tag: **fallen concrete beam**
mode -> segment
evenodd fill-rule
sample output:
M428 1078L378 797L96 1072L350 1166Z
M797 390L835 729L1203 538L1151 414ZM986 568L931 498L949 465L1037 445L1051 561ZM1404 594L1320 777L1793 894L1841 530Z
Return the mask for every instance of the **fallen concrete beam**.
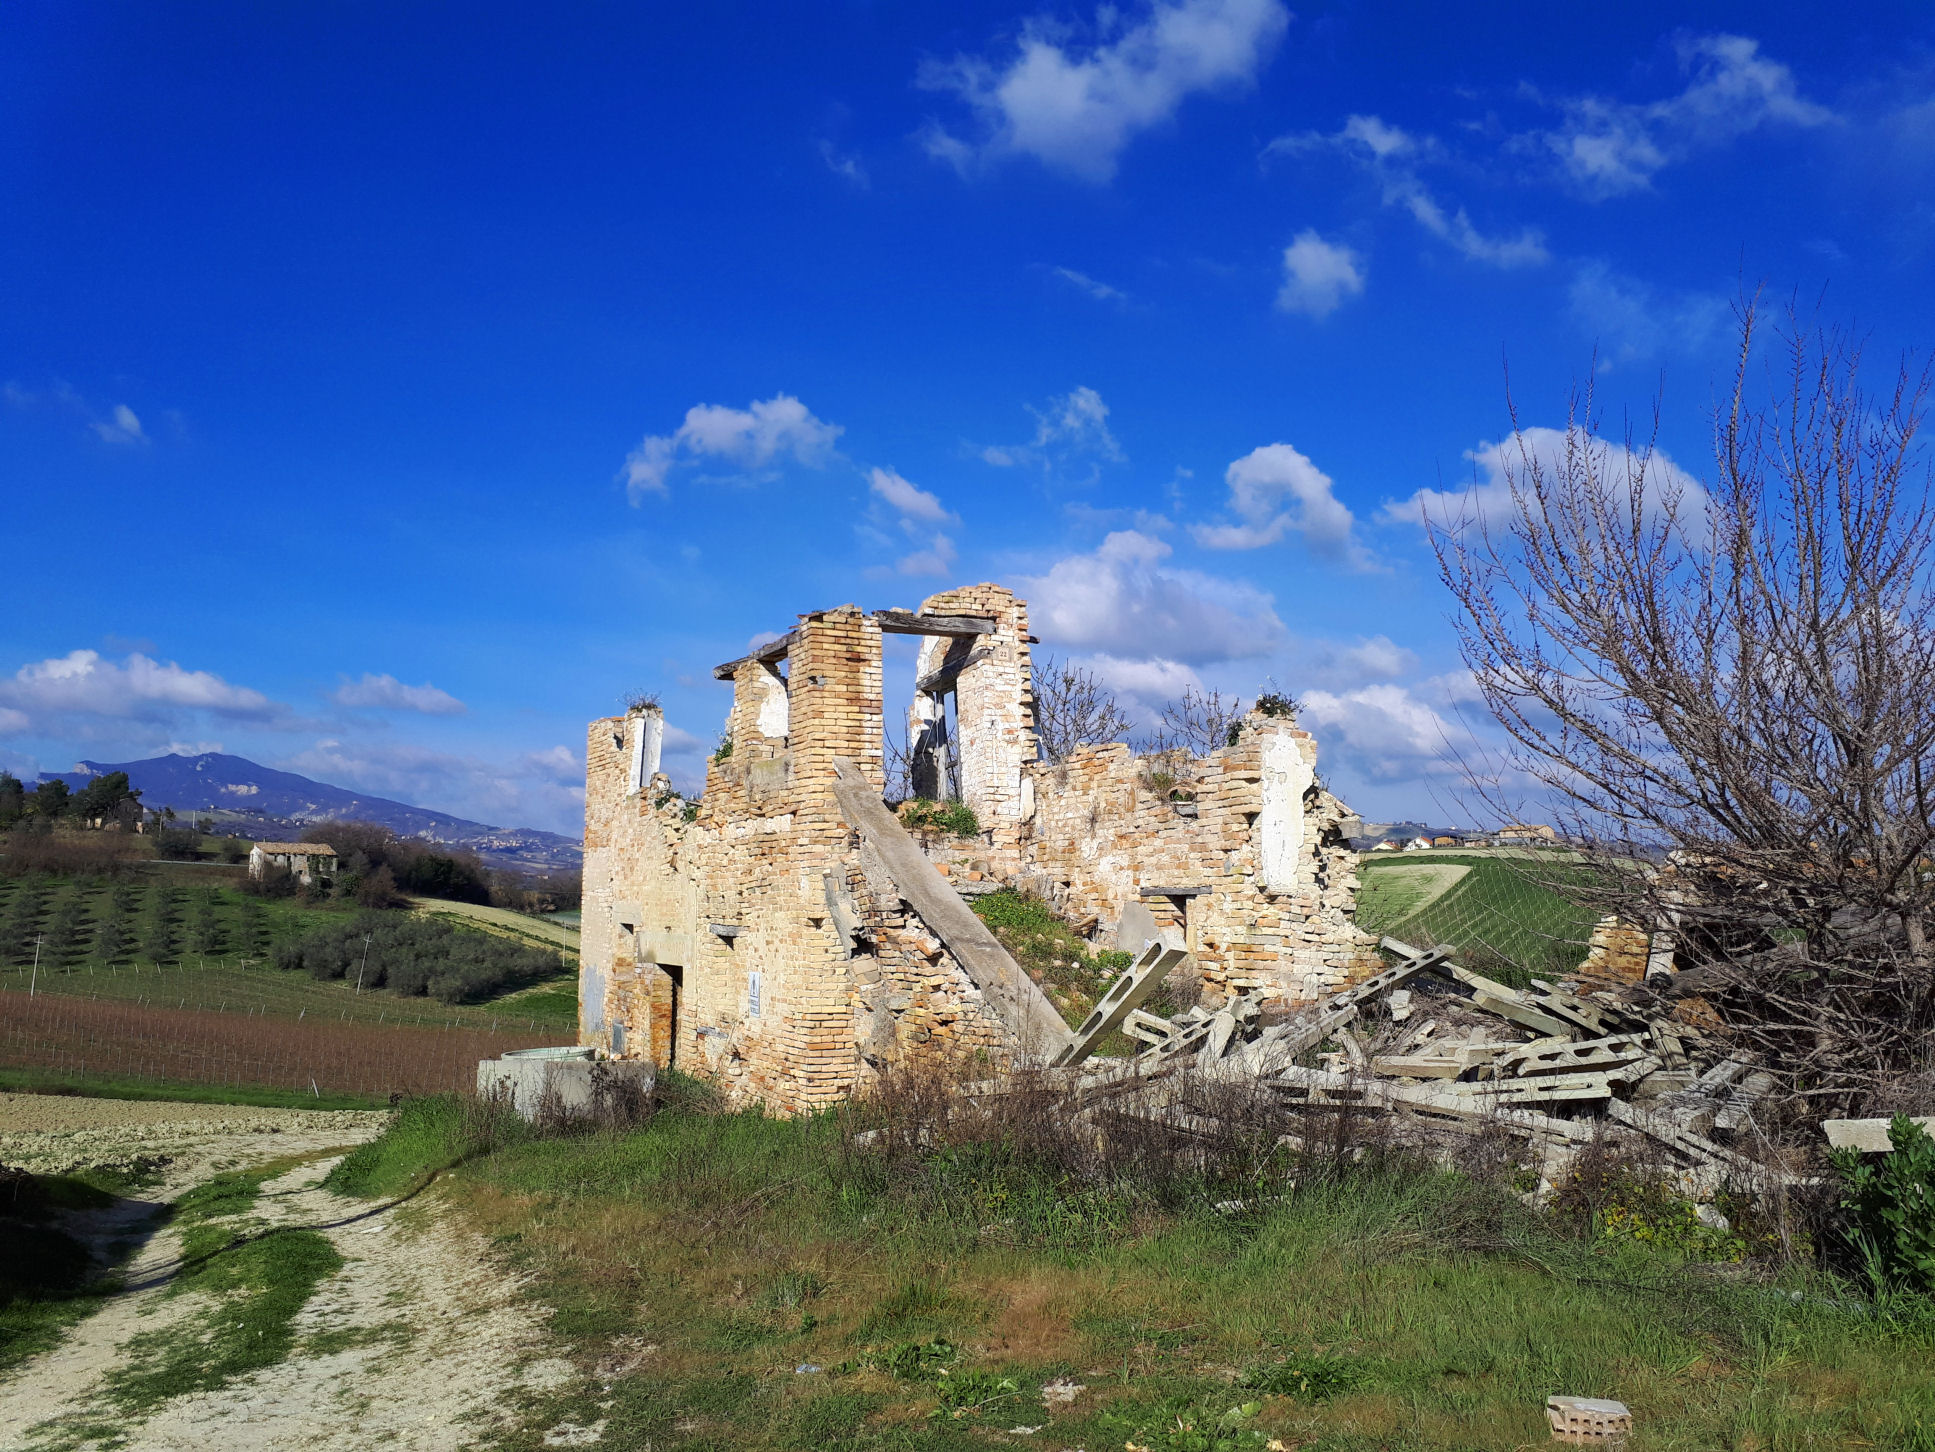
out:
M1073 1067L1087 1058L1106 1035L1120 1026L1165 980L1169 972L1188 955L1185 950L1155 942L1148 946L1137 961L1110 986L1068 1044L1050 1060L1050 1067Z
M847 823L876 851L900 894L959 961L1026 1056L1045 1061L1062 1051L1070 1042L1070 1031L1039 986L1018 965L954 889L935 870L911 834L889 810L860 769L849 759L834 757L834 796Z
M1884 1118L1826 1120L1821 1124L1832 1149L1852 1149L1867 1153L1890 1152L1893 1148L1889 1133L1890 1119ZM1916 1116L1911 1120L1926 1133L1935 1137L1935 1116Z

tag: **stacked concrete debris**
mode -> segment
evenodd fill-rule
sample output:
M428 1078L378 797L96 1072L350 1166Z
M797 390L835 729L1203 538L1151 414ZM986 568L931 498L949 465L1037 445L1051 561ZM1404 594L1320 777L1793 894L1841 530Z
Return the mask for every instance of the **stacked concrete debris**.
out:
M1541 983L1520 991L1458 966L1445 946L1426 952L1386 937L1395 965L1283 1021L1272 1022L1254 995L1162 1019L1140 1007L1186 954L1175 944L1153 941L1107 993L1051 1067L1074 1071L1082 1096L1187 1126L1192 1117L1180 1079L1253 1079L1288 1104L1313 1113L1349 1111L1386 1116L1403 1136L1430 1145L1495 1129L1525 1141L1542 1164L1547 1189L1581 1148L1602 1134L1643 1136L1681 1170L1686 1189L1704 1197L1730 1180L1740 1185L1786 1177L1728 1146L1750 1128L1753 1107L1772 1087L1771 1076L1727 1052L1724 1044L1689 1024L1652 1015L1614 992ZM1116 1029L1145 1046L1127 1059L1091 1060L1095 1046ZM1337 1045L1314 1066L1295 1062L1327 1043Z

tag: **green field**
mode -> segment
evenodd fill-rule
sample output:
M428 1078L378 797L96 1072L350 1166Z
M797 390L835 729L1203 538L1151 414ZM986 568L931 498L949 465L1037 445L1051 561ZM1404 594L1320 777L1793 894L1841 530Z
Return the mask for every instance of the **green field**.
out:
M1564 895L1569 884L1585 884L1585 870L1568 860L1518 852L1510 854L1436 852L1370 855L1359 858L1358 926L1420 946L1449 944L1467 967L1518 985L1533 977L1549 978L1571 972L1584 959L1599 912Z
M354 905L258 899L225 885L196 886L144 874L136 881L115 883L59 878L0 879L0 989L153 1003L240 1013L367 1022L514 1028L576 1023L576 963L551 980L482 1003L450 1005L378 991L358 991L350 981L320 981L273 967L274 948L354 915ZM118 934L107 925L117 917L123 926Z

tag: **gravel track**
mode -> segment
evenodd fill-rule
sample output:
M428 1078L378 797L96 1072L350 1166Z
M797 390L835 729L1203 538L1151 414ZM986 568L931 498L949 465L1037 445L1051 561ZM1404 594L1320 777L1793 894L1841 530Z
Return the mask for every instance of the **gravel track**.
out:
M0 1095L0 1162L72 1169L114 1155L168 1157L154 1199L168 1200L214 1173L299 1155L306 1161L263 1185L260 1199L236 1229L302 1225L326 1235L346 1262L296 1315L297 1351L286 1361L211 1391L174 1398L136 1424L116 1426L117 1445L138 1452L246 1452L285 1447L335 1452L452 1452L515 1420L519 1391L558 1386L576 1375L547 1342L544 1315L480 1237L465 1229L430 1195L397 1206L347 1199L320 1188L339 1151L378 1134L389 1115L381 1112L288 1110ZM128 1290L74 1329L62 1344L0 1380L0 1447L24 1452L101 1446L84 1430L112 1414L101 1394L103 1379L123 1362L125 1342L140 1332L189 1322L212 1303L202 1294L166 1295L181 1245L176 1232L166 1228L152 1235L127 1268Z

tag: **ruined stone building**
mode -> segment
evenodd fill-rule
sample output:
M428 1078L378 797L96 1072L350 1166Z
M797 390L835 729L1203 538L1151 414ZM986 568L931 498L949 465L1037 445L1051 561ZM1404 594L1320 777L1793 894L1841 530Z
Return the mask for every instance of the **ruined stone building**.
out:
M1288 716L1253 712L1209 755L1139 758L1124 744L1079 748L1058 764L1038 760L1026 602L985 583L932 595L916 612L838 608L804 614L788 635L714 671L734 689L727 733L698 802L687 803L658 770L663 721L655 706L592 722L588 736L580 1041L620 1058L648 1057L718 1081L734 1097L790 1111L831 1103L892 1061L983 1052L1000 1063L1046 1058L1068 1040L1060 1015L969 909L964 896L1004 885L1039 895L1109 946L1128 907L1139 903L1188 949L1209 1000L1254 990L1290 1005L1316 998L1368 965L1367 944L1351 923L1356 883L1347 809L1317 782L1315 742ZM953 783L981 829L972 839L909 832L884 804L882 635L920 635L916 687L905 711L916 793L939 797Z

